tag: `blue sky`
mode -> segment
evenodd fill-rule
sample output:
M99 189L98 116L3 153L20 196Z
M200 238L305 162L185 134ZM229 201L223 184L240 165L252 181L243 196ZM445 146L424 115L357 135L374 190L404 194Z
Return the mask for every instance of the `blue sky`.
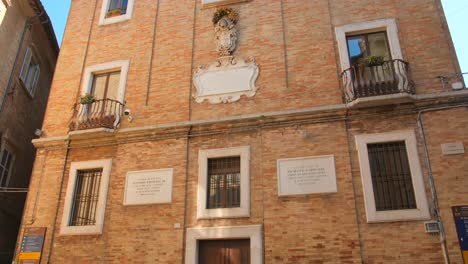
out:
M449 26L451 34L455 47L461 68L463 72L468 72L468 28L467 30L468 22L468 0L442 0L442 2ZM61 44L63 34L71 2L71 0L41 0L52 21L59 45ZM465 81L468 85L468 75L465 75Z

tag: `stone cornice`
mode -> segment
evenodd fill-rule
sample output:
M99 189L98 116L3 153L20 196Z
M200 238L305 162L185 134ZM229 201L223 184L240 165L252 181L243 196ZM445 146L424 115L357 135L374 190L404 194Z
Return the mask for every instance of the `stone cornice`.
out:
M346 119L362 118L370 115L397 114L413 114L419 111L433 107L461 103L468 103L468 90L461 91L450 91L432 94L399 96L390 94L387 99L395 99L396 101L379 105L374 105L366 107L353 106L342 104L315 107L282 111L259 113L204 120L197 120L174 123L168 123L146 126L113 130L105 128L76 131L72 131L68 135L55 137L45 137L31 141L37 148L65 148L69 139L72 147L94 146L151 140L194 137L207 135L253 131L261 128L265 129L323 122L342 121ZM398 101L401 97L405 100Z

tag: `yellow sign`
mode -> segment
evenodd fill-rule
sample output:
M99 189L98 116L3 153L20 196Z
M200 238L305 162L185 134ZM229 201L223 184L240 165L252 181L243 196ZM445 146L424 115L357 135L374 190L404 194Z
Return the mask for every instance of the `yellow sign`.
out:
M463 251L464 263L464 264L468 264L468 251Z
M40 260L41 252L20 252L19 257L20 260Z

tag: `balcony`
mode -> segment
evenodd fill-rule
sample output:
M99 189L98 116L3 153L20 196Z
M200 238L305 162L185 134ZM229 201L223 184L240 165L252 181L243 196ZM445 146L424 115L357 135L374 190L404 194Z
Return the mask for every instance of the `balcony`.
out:
M383 96L395 94L405 94L409 95L414 94L415 90L413 81L408 78L408 63L399 59L385 61L380 65L369 66L362 64L356 65L349 68L342 72L341 76L343 84L343 89L344 99L346 103L354 103L359 99L365 101L367 101L360 98L377 100L387 98Z
M121 121L122 114L123 112L124 104L116 100L110 99L100 99L96 100L93 100L93 102L88 104L84 104L78 103L74 105L74 112L72 120L70 124L70 131L82 130L99 128L103 128L114 129L118 127Z

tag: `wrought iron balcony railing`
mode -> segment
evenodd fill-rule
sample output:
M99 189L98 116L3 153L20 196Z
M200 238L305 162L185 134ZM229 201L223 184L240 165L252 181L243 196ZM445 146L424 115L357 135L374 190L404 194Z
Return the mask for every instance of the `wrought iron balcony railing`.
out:
M414 94L414 82L408 78L408 63L399 59L384 61L382 65L369 66L362 64L356 65L349 68L342 72L341 76L343 83L343 89L345 102L348 103L360 98L386 95L400 93Z
M98 128L108 128L113 129L118 127L121 121L122 114L123 112L124 104L116 100L110 99L98 99L89 104L76 103L74 107L74 114L70 126L70 131Z

